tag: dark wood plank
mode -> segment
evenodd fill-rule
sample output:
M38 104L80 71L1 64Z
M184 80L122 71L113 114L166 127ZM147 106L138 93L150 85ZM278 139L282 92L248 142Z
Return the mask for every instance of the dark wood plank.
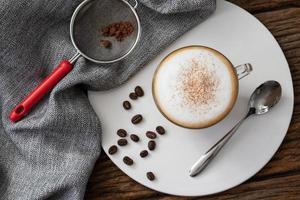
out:
M294 84L295 100L295 106L292 121L287 136L279 150L270 162L255 176L241 185L225 192L219 194L201 198L193 198L196 199L214 199L218 200L233 199L241 199L254 200L258 199L279 200L283 199L288 200L295 200L300 198L300 103L300 0L230 0L243 7L252 13L266 25L276 38L283 50L289 63ZM91 200L102 199L159 199L163 200L174 199L189 199L187 198L170 196L150 190L132 180L117 168L108 158L105 154L102 154L96 165L88 185L85 199Z
M262 12L278 10L289 8L300 7L300 1L294 0L231 0L229 1L237 5L238 5L243 8L254 14Z

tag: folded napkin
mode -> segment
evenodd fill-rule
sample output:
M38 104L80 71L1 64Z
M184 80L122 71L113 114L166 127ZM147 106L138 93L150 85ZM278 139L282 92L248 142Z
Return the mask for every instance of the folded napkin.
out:
M85 190L86 184L101 150L101 124L89 103L86 93L86 89L95 90L107 90L123 83L160 52L164 48L185 32L205 19L215 10L215 0L139 0L139 6L137 10L141 20L143 30L140 42L130 56L119 62L108 65L93 64L82 58L77 61L72 72L64 78L46 98L23 120L14 124L9 121L8 116L11 110L34 88L45 78L61 60L70 58L75 52L69 37L69 23L73 12L81 0L0 0L0 110L1 114L0 133L0 199L39 199L83 199Z

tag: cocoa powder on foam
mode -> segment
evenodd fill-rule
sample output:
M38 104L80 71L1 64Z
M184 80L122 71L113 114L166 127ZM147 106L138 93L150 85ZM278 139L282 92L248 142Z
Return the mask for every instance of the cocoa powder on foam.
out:
M217 80L214 72L209 70L205 65L205 63L200 62L194 59L188 64L190 65L183 72L180 78L181 79L181 83L178 88L183 97L184 103L191 106L204 106L209 104L215 101L216 91L218 87L219 83L218 78Z

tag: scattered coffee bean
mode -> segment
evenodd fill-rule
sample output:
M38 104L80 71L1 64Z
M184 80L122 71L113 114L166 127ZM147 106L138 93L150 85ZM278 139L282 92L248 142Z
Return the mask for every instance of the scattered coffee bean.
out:
M144 150L140 152L140 156L143 158L147 156L148 156L148 151L146 150Z
M130 157L126 156L123 158L123 161L125 164L130 166L133 165L134 162L133 161Z
M127 140L125 139L119 139L118 142L119 147L120 146L124 146L128 144Z
M131 109L131 105L129 101L124 101L123 103L123 107L126 111L127 110Z
M148 148L151 152L152 151L155 149L156 145L155 141L152 140L148 142Z
M161 135L164 135L165 133L165 129L161 126L157 126L156 129L157 133Z
M119 129L117 132L117 135L123 138L127 136L127 131L123 129Z
M144 92L142 88L139 86L135 87L135 91L134 89L136 95L139 97L140 97L144 96Z
M132 141L137 142L139 141L139 137L135 134L131 134L130 137Z
M146 136L150 139L155 139L157 137L156 133L155 133L151 131L147 131L146 134Z
M108 153L109 151L110 156L111 155L115 154L118 150L117 146L115 145L114 145L110 147Z
M139 97L135 94L137 93L133 93L133 92L129 94L129 98L133 100L135 100Z
M153 172L147 172L147 178L151 181L155 180L155 174L154 176Z
M142 115L138 114L139 115L135 115L131 120L131 121L133 124L137 124L141 122L143 119Z

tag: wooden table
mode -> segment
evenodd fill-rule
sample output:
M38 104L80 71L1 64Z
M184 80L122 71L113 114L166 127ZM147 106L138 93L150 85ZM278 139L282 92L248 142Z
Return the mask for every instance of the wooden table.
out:
M295 106L292 121L285 139L279 150L268 164L256 175L241 185L219 194L195 199L213 200L234 199L240 199L255 200L260 199L275 200L293 200L300 199L300 0L229 0L232 2L244 8L257 17L273 34L282 48L289 63L292 75L295 95ZM87 188L85 199L89 200L104 199L110 199L114 200L123 199L158 199L162 200L173 199L190 199L167 195L151 190L137 183L126 175L114 165L103 152L95 167Z

